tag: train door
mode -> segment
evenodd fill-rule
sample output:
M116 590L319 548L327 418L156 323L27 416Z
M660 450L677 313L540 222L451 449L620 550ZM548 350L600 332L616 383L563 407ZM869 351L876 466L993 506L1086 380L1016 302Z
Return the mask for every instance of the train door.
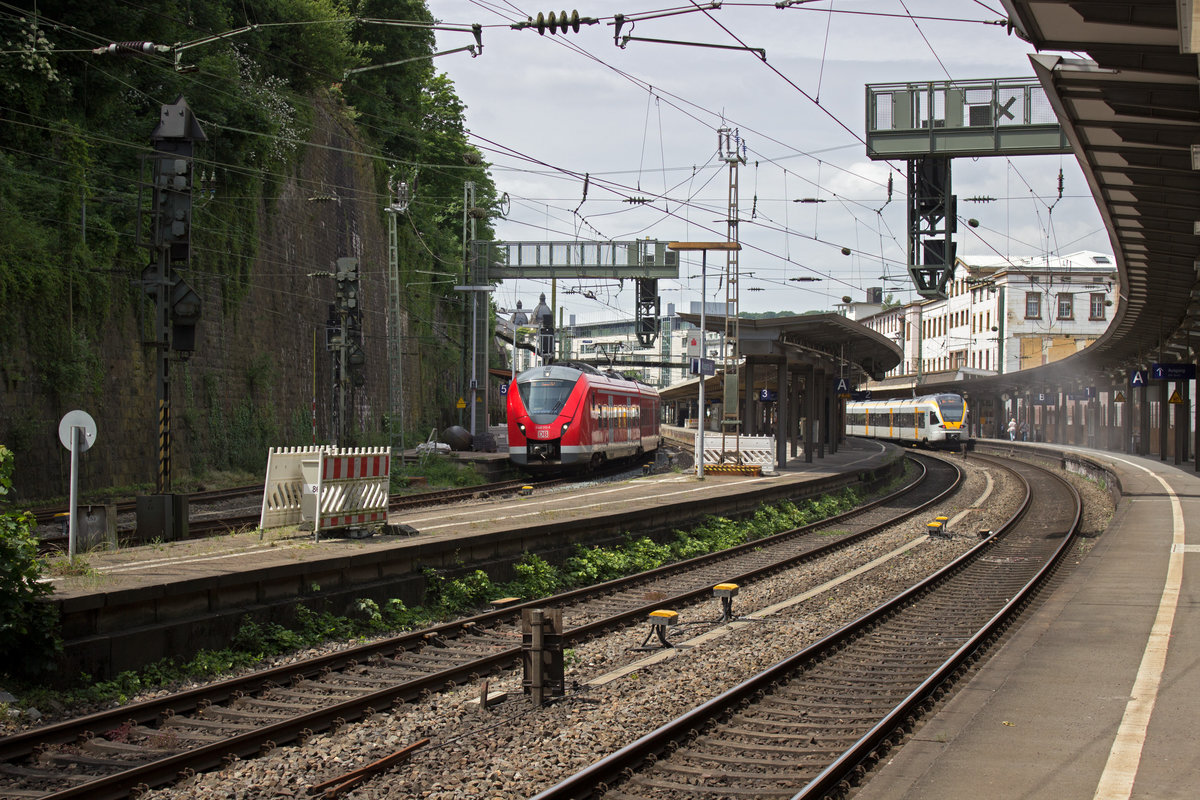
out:
M604 441L605 445L612 445L612 440L613 418L617 411L617 405L613 401L612 395L605 395L604 400L605 421L604 422Z
M629 417L628 410L628 397L622 396L618 398L618 413L617 418L616 441L622 444L628 441L628 421Z
M598 446L603 446L607 445L610 439L610 421L611 403L610 396L605 394L599 395L600 413L600 423L595 442Z
M629 419L625 421L625 441L631 442L636 440L637 418L637 405L634 397L625 397L625 414L629 416Z
M584 449L584 453L590 453L596 442L599 419L599 404L598 395L594 388L590 388L586 404L586 413L579 414L582 426L580 433L580 444Z

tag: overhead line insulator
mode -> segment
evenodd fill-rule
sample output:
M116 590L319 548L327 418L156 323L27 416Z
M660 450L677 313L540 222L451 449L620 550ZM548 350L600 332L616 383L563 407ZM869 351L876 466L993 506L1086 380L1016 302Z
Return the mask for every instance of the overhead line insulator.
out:
M568 15L567 11L562 11L557 14L553 12L545 13L539 12L535 20L532 16L525 21L512 24L511 29L535 28L540 35L544 35L547 30L552 34L560 32L566 33L569 29L574 32L579 32L581 25L592 25L600 23L597 18L581 17L578 11L574 10Z

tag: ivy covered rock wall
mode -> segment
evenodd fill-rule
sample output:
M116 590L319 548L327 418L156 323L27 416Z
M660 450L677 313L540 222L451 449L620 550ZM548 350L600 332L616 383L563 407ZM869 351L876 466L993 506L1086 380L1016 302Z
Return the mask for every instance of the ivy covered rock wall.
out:
M15 453L14 493L19 499L64 496L69 458L57 439L58 420L72 408L86 409L97 421L99 441L81 460L83 489L152 490L159 467L153 303L139 283L152 254L137 241L151 201L146 157L161 106L184 96L208 138L195 151L190 263L177 271L204 301L195 353L171 360L172 476L200 479L216 470L263 471L268 447L311 443L314 394L318 443L332 442L333 379L326 331L336 259L355 256L359 263L364 369L348 396L349 445L383 445L399 423L390 419L388 336L400 335L404 354L404 426L410 442L454 421L466 317L461 294L452 289L461 268L462 182L474 181L480 208L493 206L495 192L480 154L467 141L464 109L448 79L433 69L433 32L427 27L373 26L353 18L433 22L421 0L269 0L265 3L204 0L137 8L104 0L82 5L68 0L42 0L34 11L0 13L0 36L17 54L0 58L0 419L0 441ZM263 27L180 52L187 71L175 71L173 55L94 56L88 50L108 41L188 42L249 24ZM388 331L388 205L399 182L409 185L410 204L397 220L402 312L401 330ZM403 65L351 77L347 69L398 61ZM484 219L478 235L491 235Z

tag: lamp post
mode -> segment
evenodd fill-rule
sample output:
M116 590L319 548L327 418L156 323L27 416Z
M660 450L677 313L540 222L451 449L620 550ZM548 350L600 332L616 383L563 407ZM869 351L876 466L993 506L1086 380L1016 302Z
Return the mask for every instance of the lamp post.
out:
M701 346L701 358L706 355L706 256L708 250L737 251L741 249L740 243L733 241L723 242L668 242L668 249L678 251L698 251L702 253L700 334ZM698 479L703 480L704 472L704 431L706 419L705 398L705 375L701 372L700 376L698 394L699 409L698 438L696 449L696 474ZM728 306L724 310L728 316Z

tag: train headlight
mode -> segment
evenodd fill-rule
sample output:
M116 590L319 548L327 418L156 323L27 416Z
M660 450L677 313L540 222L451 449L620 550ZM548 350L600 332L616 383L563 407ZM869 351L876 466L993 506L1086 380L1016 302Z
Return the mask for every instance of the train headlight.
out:
M570 421L562 424L560 432L560 436L565 435L570 425Z
M523 423L517 422L517 426L521 434L524 435L526 434L526 427Z

